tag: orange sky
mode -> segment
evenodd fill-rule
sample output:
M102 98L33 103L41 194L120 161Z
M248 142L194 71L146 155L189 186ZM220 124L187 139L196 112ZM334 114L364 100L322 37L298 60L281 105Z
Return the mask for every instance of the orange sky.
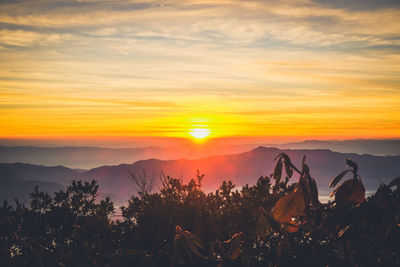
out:
M147 1L70 1L39 1L1 1L0 9L0 138L122 138L145 136L189 137L190 128L208 128L212 137L253 136L288 139L320 139L383 138L400 137L400 5L395 1L333 1L241 1L237 0L215 1L184 0L159 2Z

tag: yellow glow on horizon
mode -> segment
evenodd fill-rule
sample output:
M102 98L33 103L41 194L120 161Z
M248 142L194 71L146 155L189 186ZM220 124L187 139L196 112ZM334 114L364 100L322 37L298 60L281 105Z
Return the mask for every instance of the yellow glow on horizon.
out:
M23 5L1 5L0 18L0 138L106 138L111 139L145 137L181 138L199 143L212 138L253 137L313 139L400 138L400 64L399 41L392 36L400 36L400 20L392 19L400 16L400 8L376 8L375 3L366 8L346 8L339 4L322 5L314 1L278 1L279 4L268 1L203 1L208 5L200 5L198 0L174 1L162 8L147 1L138 8L136 1L99 2L90 9L81 1L49 8L41 1L29 1Z
M203 139L209 136L211 132L210 131L209 129L203 128L193 128L195 129L190 129L190 130L189 134L193 137L197 139Z

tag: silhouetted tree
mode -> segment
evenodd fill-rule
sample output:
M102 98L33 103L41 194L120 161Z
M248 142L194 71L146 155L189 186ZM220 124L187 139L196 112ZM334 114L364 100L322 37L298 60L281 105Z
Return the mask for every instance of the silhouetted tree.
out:
M224 181L215 192L205 193L201 187L204 176L198 172L196 177L186 183L181 179L161 175L161 189L157 192L151 192L154 182L147 180L145 173L139 176L131 175L140 193L131 197L126 206L121 207L122 219L118 220L113 216L114 210L113 204L109 198L97 200L98 182L73 181L66 189L50 195L35 188L27 205L17 201L13 207L6 202L0 207L0 266L227 266L400 266L400 253L398 246L400 239L400 177L388 185L382 184L372 196L365 200L365 190L355 162L347 160L349 168L331 180L335 201L324 203L318 202L316 185L304 158L299 169L286 154L280 154L276 159L276 166L272 175L260 177L255 185L246 185L237 191L232 181ZM351 178L338 185L348 172L352 174ZM290 179L295 179L297 172L299 180L289 183Z

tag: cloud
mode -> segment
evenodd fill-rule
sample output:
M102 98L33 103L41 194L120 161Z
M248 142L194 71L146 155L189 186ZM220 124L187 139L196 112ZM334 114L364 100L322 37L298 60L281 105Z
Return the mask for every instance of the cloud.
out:
M233 46L258 45L263 44L262 40L278 41L288 45L304 45L308 47L323 47L340 45L361 47L384 46L395 46L399 43L392 38L400 36L400 22L392 18L400 16L400 11L391 9L379 11L363 10L356 12L350 12L334 9L329 6L307 1L232 1L166 1L164 5L154 1L135 2L127 1L68 2L60 1L43 1L27 2L22 5L7 5L0 14L0 21L4 24L36 27L39 32L53 28L60 31L69 31L78 34L100 37L113 36L121 39L132 38L147 38L151 41L175 42L177 45L197 42L217 47L226 46Z
M327 0L313 0L314 2L324 4L331 7L352 10L352 11L369 10L388 9L393 8L400 9L400 2L396 0L350 0L352 1L344 0L337 0L333 1Z
M16 30L8 30L4 29L0 31L0 43L4 45L13 46L23 47L35 45L46 46L53 44L62 42L71 39L71 36L68 34L48 34L40 33L32 31Z
M97 124L92 130L106 131L113 128L120 132L124 124L145 126L144 121L154 117L154 124L166 119L164 124L179 125L174 119L182 117L223 114L228 114L217 122L222 126L243 123L247 128L239 129L242 133L261 124L264 130L268 131L268 122L275 127L276 133L281 125L297 125L297 119L306 119L311 131L317 122L332 121L337 128L343 113L334 110L345 110L348 114L359 113L357 125L367 125L367 115L394 118L399 115L400 97L399 89L400 41L400 11L394 2L384 1L381 6L375 1L365 1L365 6L361 7L361 1L327 1L293 0L254 1L231 0L216 1L206 0L128 1L47 1L2 1L0 5L0 91L3 106L9 114L2 124L12 123L16 128L7 132L16 132L35 118L42 119L50 125L66 117L72 125L85 126L94 118ZM49 115L44 107L50 108L56 111ZM34 113L25 112L30 108Z

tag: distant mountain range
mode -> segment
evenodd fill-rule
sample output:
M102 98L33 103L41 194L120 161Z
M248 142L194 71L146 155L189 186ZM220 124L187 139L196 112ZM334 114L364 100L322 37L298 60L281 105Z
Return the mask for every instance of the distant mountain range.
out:
M345 153L349 153L368 154L385 156L386 155L400 155L400 139L384 139L380 140L374 139L367 140L369 139L358 140L357 139L353 140L333 141L310 140L299 142L295 142L278 145L273 145L282 149L331 149L329 150Z
M134 187L129 177L128 171L140 175L144 170L148 177L155 177L156 181L161 173L176 177L183 177L184 181L194 178L197 170L206 175L203 181L205 191L209 191L217 189L223 180L232 180L238 187L247 184L255 184L258 177L272 174L275 163L272 161L279 153L283 151L291 157L294 164L299 166L303 155L307 155L307 162L311 169L312 176L316 179L321 196L326 196L330 191L328 187L329 180L334 176L346 168L345 163L345 158L351 158L359 164L359 172L368 191L374 191L381 182L386 183L396 177L400 176L400 156L381 156L365 155L334 152L326 149L298 150L282 150L275 148L259 147L249 151L237 154L217 155L196 159L159 160L157 159L141 160L131 164L124 164L109 166L103 166L91 169L87 171L67 168L61 166L49 167L18 163L10 164L0 164L0 199L11 199L17 196L27 196L33 190L34 184L38 184L42 190L51 192L68 184L73 179L79 178L86 180L95 179L99 181L101 196L108 195L118 204L124 203L134 192ZM297 181L298 176L294 175L291 181Z
M221 143L212 140L203 144L186 143L183 145L167 147L163 146L153 146L129 148L78 147L48 147L26 146L0 146L0 163L11 163L20 162L39 165L50 166L62 165L70 168L89 169L104 165L115 165L153 158L168 160L184 158L193 159L215 155L235 154L251 150L259 146L255 144L237 144ZM282 149L329 149L336 152L349 153L368 154L384 156L387 155L400 155L400 140L392 139L394 140L357 140L335 141L322 141L314 140L292 143L263 145L270 147L276 147Z
M47 192L54 192L61 189L73 179L77 177L78 171L61 166L55 166L49 167L20 163L14 163L10 164L6 163L0 163L0 200L12 200L16 198L20 200L26 200L31 192L33 192L34 187L37 185L43 190Z
M113 165L134 162L139 160L155 158L162 159L173 159L186 158L193 159L218 154L227 154L243 152L256 147L256 145L214 145L210 144L200 145L192 144L178 147L156 147L118 148L86 147L47 147L25 146L0 146L0 162L5 163L11 163L20 162L39 165L52 166L61 165L72 168L88 169L104 165Z

